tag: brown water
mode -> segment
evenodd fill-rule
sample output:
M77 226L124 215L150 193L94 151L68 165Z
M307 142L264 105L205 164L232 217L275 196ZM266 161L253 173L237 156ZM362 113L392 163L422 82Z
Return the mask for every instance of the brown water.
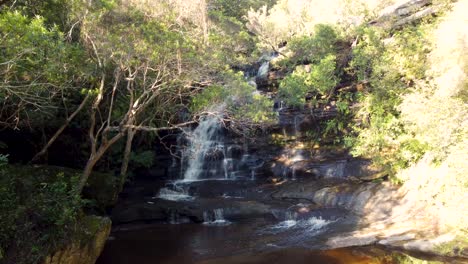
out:
M376 247L367 247L327 250L313 250L303 246L295 246L296 240L290 239L291 233L287 232L272 233L258 232L258 230L265 230L269 223L257 219L254 223L235 223L225 226L210 226L199 224L181 224L177 225L161 224L152 225L147 227L134 229L123 229L114 231L103 252L97 264L187 264L191 263L206 264L215 264L219 263L228 264L234 263L257 264L283 264L319 263L332 264L336 263L357 264L365 263L374 264L380 264L395 263L395 257L398 253L389 252ZM312 248L322 241L327 232L321 234L313 235L308 240Z

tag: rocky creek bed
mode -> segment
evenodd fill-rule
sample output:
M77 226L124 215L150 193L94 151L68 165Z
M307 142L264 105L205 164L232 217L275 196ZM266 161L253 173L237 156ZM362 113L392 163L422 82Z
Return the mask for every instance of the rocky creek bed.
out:
M267 263L268 259L277 259L275 263L289 263L293 259L299 263L301 258L314 260L327 259L332 263L397 263L395 258L402 255L396 251L402 250L423 258L450 263L466 263L466 252L461 251L443 255L436 252L438 246L453 239L449 234L436 234L430 226L424 228L409 220L418 214L406 214L404 222L401 215L397 217L388 210L398 208L394 198L398 190L385 184L369 182L365 183L333 178L312 179L300 178L295 180L287 179L274 183L267 179L247 180L208 180L192 182L177 182L178 189L186 189L186 196L172 196L160 191L164 185L155 182L153 192L146 182L147 195L135 195L122 201L114 208L112 216L114 227L113 232L98 263L216 263L216 259L225 263Z

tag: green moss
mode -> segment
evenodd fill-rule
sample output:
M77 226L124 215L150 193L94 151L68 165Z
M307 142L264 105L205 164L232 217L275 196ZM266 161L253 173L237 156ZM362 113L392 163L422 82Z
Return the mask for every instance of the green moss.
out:
M424 260L415 258L407 255L401 254L395 254L392 259L392 263L403 264L441 264L444 262L434 261Z
M461 252L467 251L468 249L468 235L466 230L464 233L465 234L461 234L457 235L452 241L439 245L433 250L438 254L446 256L455 257L460 256Z
M67 245L79 241L81 246L97 239L96 235L104 228L110 229L110 220L106 218L85 216L82 211L83 205L88 205L75 190L81 171L58 167L46 166L10 166L0 168L0 259L6 263L37 263L47 255L57 251ZM107 205L116 200L116 190L112 174L93 174L91 184L86 188L95 200L94 204L101 205ZM101 234L98 239L105 240Z
M88 215L81 218L79 222L78 226L74 231L72 235L72 241L79 242L82 246L86 245L95 240L97 234L101 232L105 229L110 228L111 224L111 220L106 217L101 217L92 215Z

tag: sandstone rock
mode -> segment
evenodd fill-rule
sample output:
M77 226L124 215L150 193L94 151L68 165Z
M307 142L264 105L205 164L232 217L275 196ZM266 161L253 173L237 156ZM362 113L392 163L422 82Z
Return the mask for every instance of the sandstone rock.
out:
M94 264L99 256L104 247L106 241L111 229L111 223L110 219L106 217L90 216L84 218L83 229L79 231L83 234L76 234L76 239L74 239L70 245L68 245L52 254L46 257L42 264Z

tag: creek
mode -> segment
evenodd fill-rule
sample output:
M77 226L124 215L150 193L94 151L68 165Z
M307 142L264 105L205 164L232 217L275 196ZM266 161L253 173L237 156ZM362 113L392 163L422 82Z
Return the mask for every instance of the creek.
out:
M400 244L417 240L421 234L409 229L396 228L386 229L399 220L389 221L392 210L399 205L395 202L396 189L372 181L379 172L373 170L368 161L353 158L341 150L322 150L308 146L301 139L320 118L329 118L333 113L333 109L319 111L307 109L298 111L285 108L281 102L276 110L279 116L279 124L266 135L250 138L244 138L233 135L225 128L216 116L207 116L194 128L185 130L174 139L173 155L165 155L160 163L161 167L127 186L121 195L121 199L112 211L113 231L97 264L140 263L305 263L398 263L407 256L395 250ZM273 137L281 137L286 144L273 144ZM260 73L264 75L268 65L263 63ZM424 258L435 258L423 254ZM216 109L222 111L222 105ZM446 260L451 263L457 260Z

